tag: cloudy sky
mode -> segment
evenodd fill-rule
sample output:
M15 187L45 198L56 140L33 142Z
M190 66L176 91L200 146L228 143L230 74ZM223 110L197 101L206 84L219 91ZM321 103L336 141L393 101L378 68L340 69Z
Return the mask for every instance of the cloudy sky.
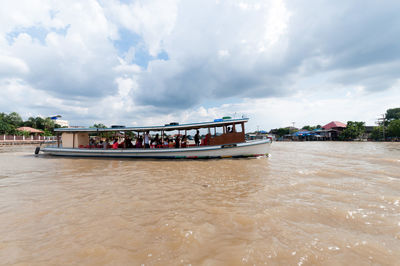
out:
M52 1L42 0L0 0L0 112L19 112L23 117L61 115L73 125L91 125L95 123L135 125L163 124L170 121L187 122L207 121L223 116L250 117L249 129L267 129L295 124L296 126L324 124L334 120L345 122L349 120L364 121L371 126L388 108L400 107L400 1L292 0L239 1L233 0L123 0Z

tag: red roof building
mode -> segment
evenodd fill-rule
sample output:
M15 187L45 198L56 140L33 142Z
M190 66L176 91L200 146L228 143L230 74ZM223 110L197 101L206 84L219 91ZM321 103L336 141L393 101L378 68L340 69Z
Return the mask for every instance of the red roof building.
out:
M332 129L341 130L347 127L347 125L338 121L333 121L329 123L322 127L323 129L328 130Z
M41 130L35 129L36 128L26 127L20 127L16 129L19 131L26 131L30 133L31 134L40 134L45 133Z

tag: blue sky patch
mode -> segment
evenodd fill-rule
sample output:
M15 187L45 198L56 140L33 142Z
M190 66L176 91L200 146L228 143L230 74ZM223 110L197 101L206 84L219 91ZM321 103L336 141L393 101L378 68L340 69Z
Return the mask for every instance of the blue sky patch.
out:
M119 29L120 40L114 41L114 47L117 49L120 56L124 57L132 47L134 47L135 53L134 57L133 57L131 62L127 63L133 63L138 65L144 68L147 68L149 62L156 59L163 60L169 60L169 57L166 51L162 51L155 57L150 55L147 47L142 37L135 33L123 28Z
M158 54L157 59L164 60L166 61L170 59L169 58L168 53L164 50L163 50Z
M6 39L11 46L14 42L14 39L18 37L19 34L24 33L28 34L29 35L34 39L39 40L40 43L44 45L47 34L51 32L56 32L54 33L60 34L64 36L66 35L70 25L67 25L66 27L59 29L53 28L47 29L43 27L36 26L24 28L18 28L14 31L10 32L6 35Z
M128 52L128 51L132 46L136 47L139 43L143 43L143 38L139 35L124 28L120 28L119 30L119 34L120 38L119 40L114 41L114 47L118 49L119 53L123 54L124 53Z
M129 0L119 0L120 3L127 4L129 4L133 1Z

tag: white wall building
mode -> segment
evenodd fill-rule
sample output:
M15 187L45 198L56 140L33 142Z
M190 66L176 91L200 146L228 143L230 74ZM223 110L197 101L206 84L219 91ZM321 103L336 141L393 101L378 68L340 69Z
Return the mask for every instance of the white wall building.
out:
M56 119L55 121L54 119L55 124L57 124L61 126L62 127L69 127L69 121L65 120Z

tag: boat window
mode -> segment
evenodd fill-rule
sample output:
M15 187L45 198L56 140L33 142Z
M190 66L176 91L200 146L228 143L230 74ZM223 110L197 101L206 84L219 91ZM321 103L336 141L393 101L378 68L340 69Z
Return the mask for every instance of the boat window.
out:
M211 132L212 135L215 136L219 136L223 134L224 132L224 128L221 126L217 127L215 127Z
M244 132L244 127L243 129L244 125L243 123L240 124L235 124L235 126L236 132L240 133Z

